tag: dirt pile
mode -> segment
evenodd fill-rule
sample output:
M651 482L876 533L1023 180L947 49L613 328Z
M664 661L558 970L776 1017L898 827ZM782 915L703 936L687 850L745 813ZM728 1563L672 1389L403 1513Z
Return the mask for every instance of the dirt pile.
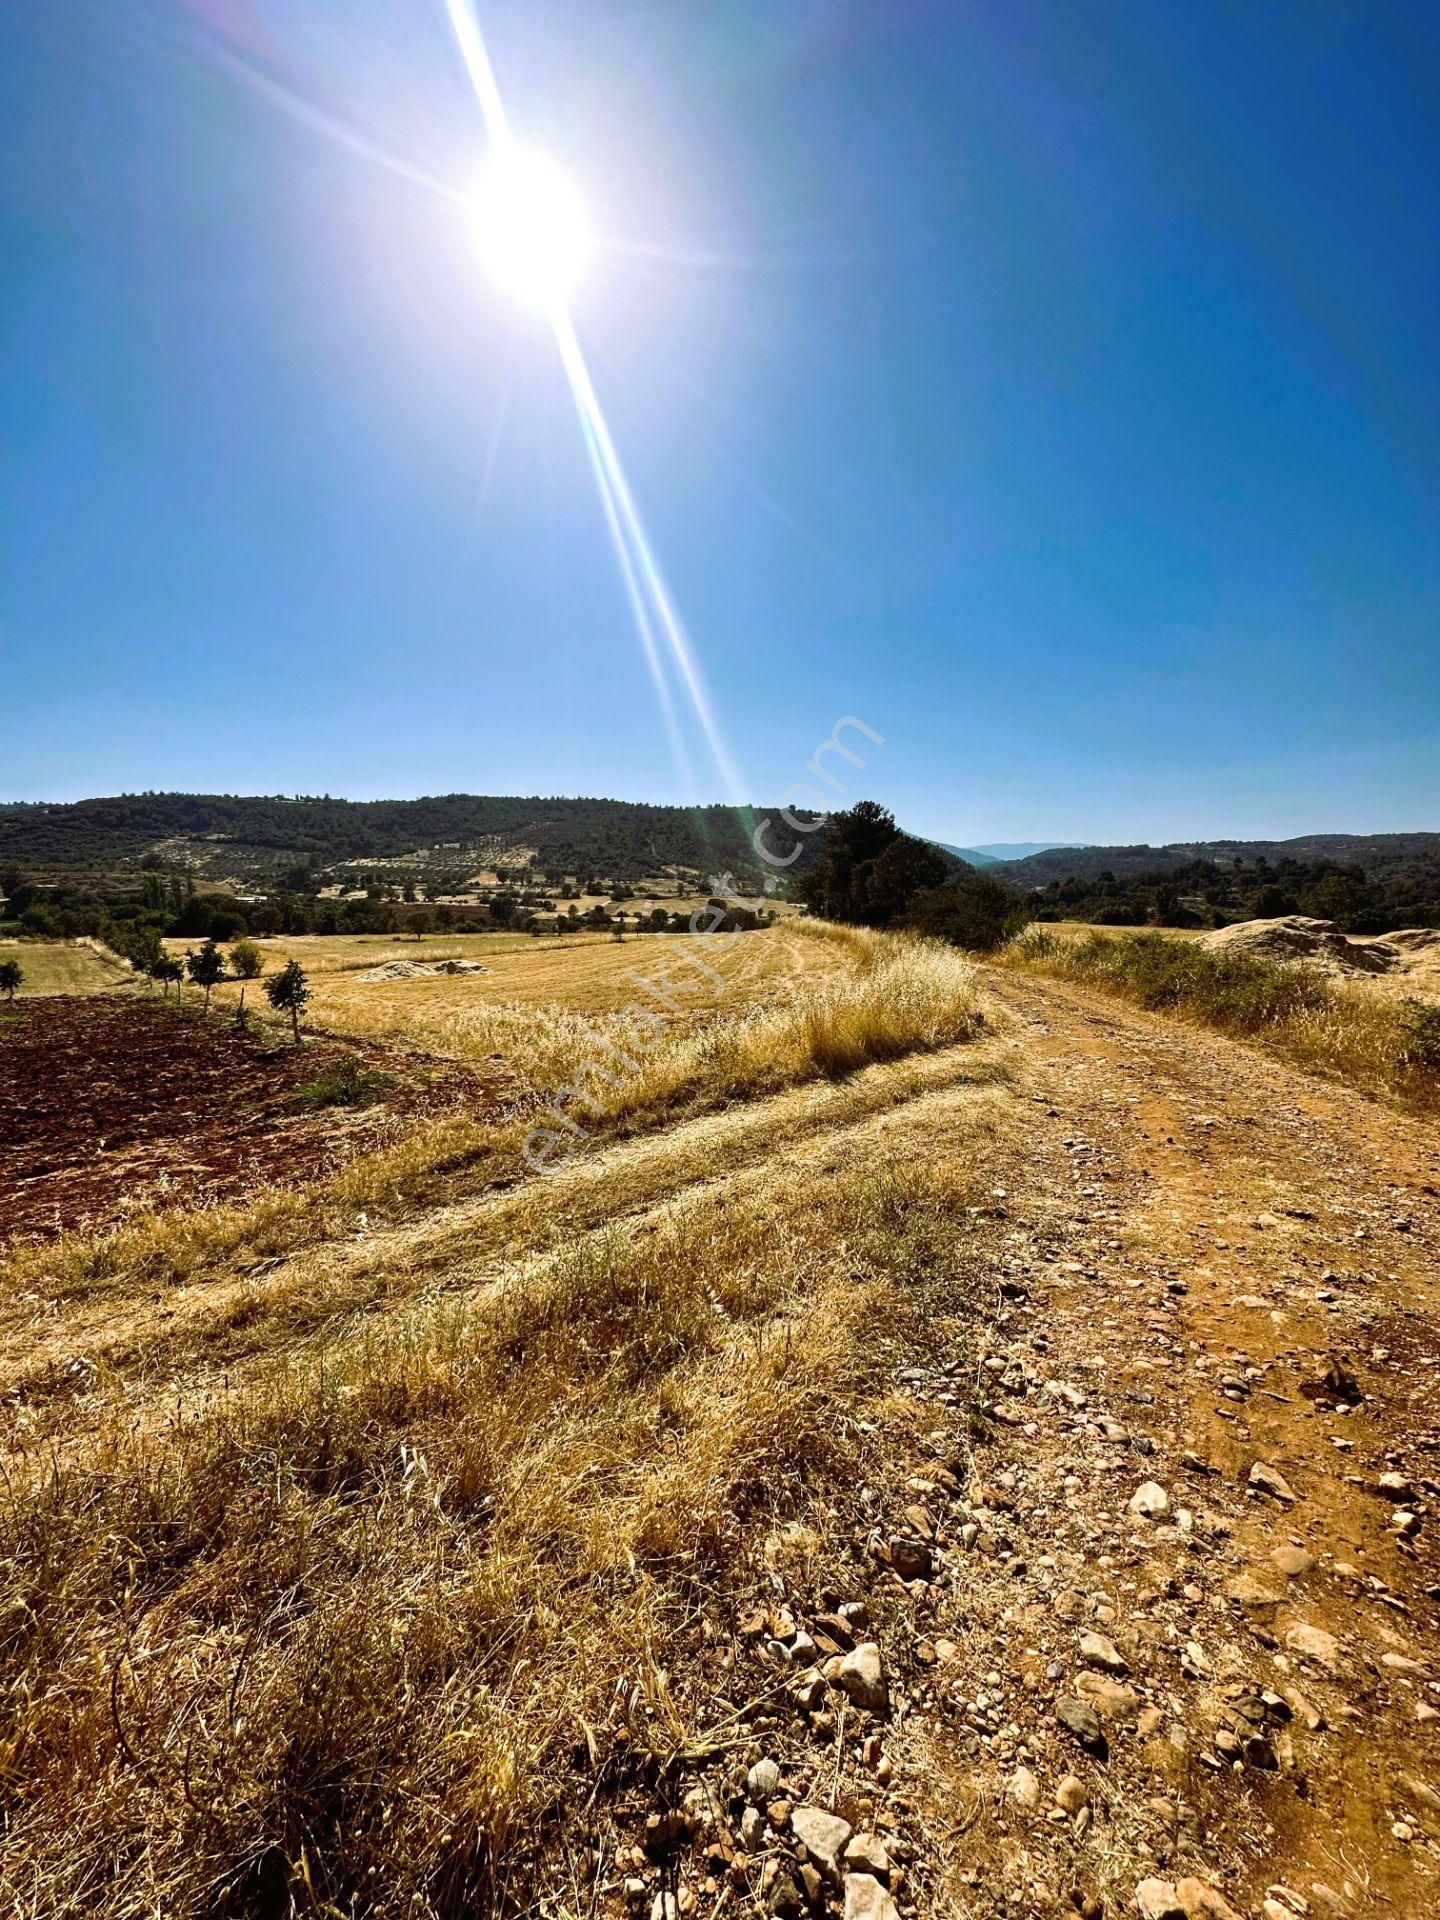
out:
M1387 940L1350 940L1331 921L1298 915L1236 923L1203 936L1200 944L1213 951L1247 954L1267 960L1314 960L1337 970L1379 973L1392 971L1399 962L1399 951Z
M1418 928L1393 931L1384 937L1387 944L1400 949L1403 953L1427 958L1434 963L1440 964L1440 929Z
M402 980L429 977L480 974L486 974L491 970L481 963L460 959L447 959L431 963L402 960L391 961L364 972L358 977L365 982Z

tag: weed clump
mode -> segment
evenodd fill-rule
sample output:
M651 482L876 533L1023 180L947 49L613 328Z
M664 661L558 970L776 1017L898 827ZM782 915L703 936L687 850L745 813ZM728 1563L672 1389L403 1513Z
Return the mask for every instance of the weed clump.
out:
M393 1084L393 1075L368 1067L356 1056L347 1054L314 1078L296 1089L295 1100L313 1110L337 1106L360 1107L376 1104Z

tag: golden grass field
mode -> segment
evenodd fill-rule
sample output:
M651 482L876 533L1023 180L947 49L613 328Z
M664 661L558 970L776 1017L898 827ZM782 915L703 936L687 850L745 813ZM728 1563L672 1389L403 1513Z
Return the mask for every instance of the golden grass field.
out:
M252 1207L138 1216L113 1232L11 1256L11 1278L43 1271L48 1285L83 1291L122 1285L141 1272L163 1283L258 1250L267 1258L339 1231L343 1222L402 1212L442 1192L452 1171L493 1180L525 1172L524 1145L562 1089L579 1089L586 1138L615 1138L793 1085L972 1038L981 1029L971 970L955 952L926 943L806 924L789 928L697 942L684 937L573 950L576 967L615 970L608 996L619 1001L631 948L649 969L665 964L705 989L679 999L680 1016L657 1024L616 1012L582 1014L552 1003L526 1005L489 997L487 976L448 976L439 981L349 983L338 969L332 976L336 1031L386 1035L494 1067L498 1097L486 1111L415 1125L382 1151L356 1159L319 1187L274 1192ZM682 941L723 984L728 968L744 987L715 993L711 978L685 963ZM317 973L317 1002L324 1008L325 978Z
M420 941L383 936L275 938L259 942L269 975L293 957L305 968L315 994L309 1016L316 1025L363 1034L436 1035L453 1030L458 1050L466 1051L463 1014L477 1006L550 1007L581 1014L614 1012L644 994L637 981L687 973L679 958L696 944L685 936L629 936L618 942L608 933L581 933L542 938L504 933L439 937ZM826 954L793 923L715 942L707 964L743 993L761 981L814 976L826 966ZM485 975L460 975L387 982L366 981L360 976L391 961L429 963L451 959L478 962L491 970ZM697 1006L720 997L697 970L688 970L696 985L679 997ZM178 953L194 942L167 942ZM220 990L233 995L233 983Z
M24 970L24 980L17 997L53 994L80 995L110 992L136 984L129 966L97 947L83 942L0 941L0 959L16 959Z
M820 1018L822 985L844 996L843 977L864 973L867 951L856 938L792 923L732 937L657 936L616 940L605 934L547 940L511 935L461 937L429 943L309 938L264 943L267 975L293 957L305 967L314 994L306 1020L326 1032L394 1042L481 1066L493 1063L514 1079L520 1104L542 1104L592 1062L596 1082L605 1079L607 1109L614 1114L728 1089L738 1073L749 1090L795 1077L802 1063L782 1064L780 1032L806 1030L791 1016L802 1003ZM478 960L489 973L376 981L363 976L390 961L431 962L446 959ZM247 989L247 1006L264 1010L263 977ZM235 999L240 989L233 982L216 991L219 1005ZM621 1047L634 1070L605 1056L609 1045Z
M950 950L886 937L798 925L706 945L721 986L669 1024L589 1119L597 1144L550 1179L528 1174L516 1150L534 1111L419 1129L316 1189L241 1207L149 1217L108 1235L14 1251L0 1270L0 1376L9 1388L1 1768L0 1883L14 1912L140 1916L288 1912L449 1915L525 1903L556 1871L546 1824L577 1736L666 1762L714 1734L724 1672L698 1629L697 1595L749 1567L752 1530L824 1496L830 1407L842 1382L884 1397L859 1336L868 1317L916 1313L909 1280L926 1274L935 1316L949 1305L938 1240L964 1218L1009 1056L983 1025L970 968ZM626 974L680 961L676 940L499 941L422 944L420 953L482 952L491 975L363 984L356 972L416 943L288 942L315 983L314 1022L479 1058L500 1040L530 1071L572 1072L636 992ZM942 1101L924 1132L891 1133L888 1118L924 1088Z

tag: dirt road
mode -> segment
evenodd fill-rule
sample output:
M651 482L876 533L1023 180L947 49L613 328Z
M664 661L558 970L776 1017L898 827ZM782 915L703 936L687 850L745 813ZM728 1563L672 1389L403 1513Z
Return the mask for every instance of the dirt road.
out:
M1024 1240L1025 1303L995 1330L988 1360L1012 1483L999 1509L1065 1508L1043 1564L1073 1568L1069 1587L1021 1581L1020 1618L1049 1607L1102 1635L1074 1689L1097 1708L1110 1751L1102 1782L1124 1871L1106 1872L1107 1910L1151 1854L1162 1889L1189 1874L1222 1881L1241 1910L1420 1914L1440 1912L1440 1568L1434 1512L1440 1481L1440 1146L1425 1125L1275 1064L1258 1052L1051 980L987 969L987 986L1022 1026L1037 1109L1033 1176L1072 1195L1060 1245ZM991 1800L994 1842L1021 1899L1064 1884L1071 1819L1054 1811L1036 1830ZM1144 1482L1162 1511L1148 1519L1130 1505Z

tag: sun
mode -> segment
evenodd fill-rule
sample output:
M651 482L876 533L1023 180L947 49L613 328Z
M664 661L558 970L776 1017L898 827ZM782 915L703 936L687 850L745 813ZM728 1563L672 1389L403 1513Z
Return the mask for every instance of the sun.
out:
M591 236L583 203L565 171L546 154L511 147L490 161L469 200L469 217L480 256L495 283L522 304L551 314L563 309L581 276L591 252Z

